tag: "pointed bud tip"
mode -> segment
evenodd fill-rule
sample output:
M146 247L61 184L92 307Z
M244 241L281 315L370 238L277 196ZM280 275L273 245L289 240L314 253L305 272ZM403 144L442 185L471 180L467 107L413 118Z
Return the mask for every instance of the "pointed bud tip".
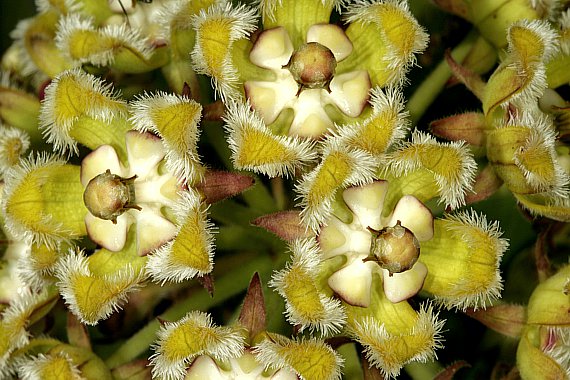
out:
M252 221L251 224L255 226L260 227L276 235L283 240L290 242L300 238L309 237L309 233L302 224L300 214L298 211L284 211L262 216Z
M254 337L266 329L266 310L261 281L259 274L256 272L250 282L239 317L239 321L249 332L250 341L253 341Z
M222 171L207 171L204 180L195 187L204 195L206 203L210 204L218 202L224 199L232 197L252 187L255 183L255 179L251 176L242 174Z

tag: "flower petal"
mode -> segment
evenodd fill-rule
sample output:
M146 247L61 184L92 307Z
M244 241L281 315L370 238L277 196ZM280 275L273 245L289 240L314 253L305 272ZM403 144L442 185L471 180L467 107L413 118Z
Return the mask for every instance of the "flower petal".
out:
M421 252L420 259L428 268L428 274L424 285L424 289L436 296L439 302L449 308L455 307L460 309L484 307L494 300L500 297L502 284L499 266L501 258L508 246L508 242L503 238L497 222L488 222L485 216L472 211L448 215L443 219L437 219L434 224L434 237L430 240L421 243Z
M393 212L386 220L383 224L385 226L394 226L399 220L403 226L410 230L419 241L425 241L432 238L434 229L433 224L433 217L431 211L420 201L412 195L404 195L398 202Z
M342 255L348 252L355 253L366 254L370 253L371 240L372 236L370 232L366 230L364 226L360 225L358 222L348 225L342 222L335 217L333 217L327 220L327 225L322 227L318 237L322 253L323 259L327 259L335 256Z
M403 272L390 274L388 270L382 268L383 283L383 287L386 298L393 303L397 303L405 300L417 294L421 290L427 275L427 268L422 262L416 262L411 269Z
M323 341L315 339L296 339L292 340L276 334L268 334L268 337L254 347L254 353L259 361L268 368L283 368L291 370L297 373L301 379L337 380L341 380L341 371L343 360L340 355Z
M126 175L125 170L120 163L118 156L114 148L109 145L103 145L90 153L82 160L81 169L81 182L84 188L86 187L90 180L108 170L113 174L123 177Z
M275 288L286 301L286 313L287 319L291 324L300 326L300 333L307 327L312 333L315 329L323 335L330 335L340 332L346 318L338 300L325 295L319 285L318 274L320 260L319 249L314 239L297 239L291 244L292 260L285 269L274 273L268 285Z
M156 352L150 357L153 378L163 377L170 379L181 380L185 378L189 363L198 356L206 354L220 361L241 356L244 350L244 338L236 328L216 326L213 322L211 316L205 313L193 310L177 322L165 322L158 332L158 341L154 348Z
M171 240L176 236L177 230L176 226L171 222L163 217L158 210L150 210L145 204L140 211L132 211L136 212L137 246L137 253L141 256L145 255L156 249L167 242Z
M405 194L413 194L423 202L428 200L439 194L441 203L457 208L465 203L465 196L467 192L472 190L477 166L470 151L464 142L439 143L435 138L420 131L415 130L410 141L402 143L400 147L388 155L389 171L395 175L385 207L395 207L395 201ZM405 189L409 186L417 186L412 190L411 188ZM432 190L434 186L438 186L436 192ZM411 176L415 176L412 182ZM394 181L398 183L394 187Z
M117 217L115 225L111 220L104 220L92 215L90 212L85 215L85 224L87 233L92 241L101 246L111 251L116 252L121 251L126 242L129 225L131 224L129 216L124 214Z
M354 306L367 307L370 305L370 290L372 282L372 272L378 265L372 262L363 262L363 259L367 257L367 253L358 255L349 253L349 260L345 266L334 273L328 279L328 285L342 300L349 304Z
M364 228L369 227L379 231L386 223L381 223L381 213L383 206L385 197L388 190L388 182L380 180L363 186L351 187L343 191L343 199L347 205L358 219L360 225Z
M266 125L273 123L285 107L294 101L298 90L298 85L291 75L284 75L282 80L269 82L265 81L248 81L244 83L245 94L251 105L264 121Z
M338 139L334 137L328 139L324 144L321 163L314 169L303 177L301 182L296 187L297 192L300 193L300 204L303 208L301 215L302 221L315 231L327 220L331 213L332 202L338 190L351 186L364 184L372 182L375 165L373 158L363 151L347 147Z
M225 117L226 128L229 132L229 145L232 152L232 159L234 166L238 169L245 169L263 173L271 177L278 176L287 176L293 174L294 170L303 166L316 158L316 154L313 150L312 143L295 138L274 135L265 125L259 116L255 112L251 111L248 104L236 102L228 105L228 111Z
M43 154L36 157L31 156L12 167L5 174L5 181L3 193L0 203L6 228L17 240L28 241L38 244L45 244L54 249L60 242L67 242L86 234L83 218L88 212L82 200L83 188L80 181L80 167L73 165L67 164L61 159Z
M351 333L358 342L363 345L365 354L370 364L380 369L385 377L396 377L404 365L411 362L426 362L435 358L435 349L441 348L441 332L444 322L439 320L431 305L422 305L418 313L406 302L392 303L383 296L383 291L373 294L373 306L365 309L349 306L350 311L348 322Z
M269 69L280 69L287 64L294 50L293 45L286 29L282 27L278 27L266 30L265 30L259 35L252 49L251 49L249 57L252 63L256 64L257 66Z
M347 35L353 43L354 51L347 59L339 63L337 69L340 73L365 68L369 73L373 86L383 86L389 83L398 83L403 81L408 70L415 62L415 55L423 51L427 46L428 36L408 9L407 2L399 1L389 1L384 2L361 2L351 7L347 14L350 24L346 31Z
M148 173L154 174L156 171L156 167L165 155L161 140L157 137L149 133L143 133L132 131L128 131L125 137L129 163L129 175L138 175L138 179L139 181L145 178Z
M168 281L181 282L196 276L201 276L211 272L213 268L214 240L212 230L212 225L207 218L207 210L202 203L198 193L190 188L186 191L180 192L180 199L173 207L175 212L178 226L175 239L163 245L148 256L147 270L155 281L164 283ZM165 225L165 233L171 233L170 226ZM169 237L165 234L164 239Z
M239 74L232 62L231 54L234 42L245 39L250 33L256 29L256 14L254 10L243 5L234 7L229 3L223 2L210 7L206 11L202 10L199 15L193 16L193 25L196 31L196 43L191 56L196 73L210 75L216 91L223 100L237 96L238 92L237 86L240 81Z
M404 101L404 97L400 89L394 86L382 89L378 87L373 88L370 92L370 98L369 102L373 110L372 114L363 120L356 123L349 123L341 126L337 133L341 138L346 139L347 143L353 146L364 150L377 157L382 157L385 153L395 142L404 138L409 127L408 113L405 109Z
M202 107L196 102L184 96L160 92L156 94L139 97L131 106L133 110L133 115L131 119L136 129L142 132L151 131L157 134L161 139L166 152L166 163L168 168L183 182L193 183L201 178L202 173L199 156L197 150L197 143L200 133L199 124L201 117ZM157 158L160 156L161 149L156 148L147 153L154 152ZM139 154L133 151L132 155L138 158Z
M137 290L144 276L144 270L135 270L129 263L124 266L114 267L111 273L103 275L92 273L89 267L88 258L81 253L77 254L71 251L58 263L56 270L56 276L59 280L57 285L70 310L84 323L95 326L101 319L106 319L126 301L128 293Z
M367 104L369 97L369 90L371 86L370 79L367 72L363 70L359 70L346 73L335 75L330 84L330 96L336 106L345 114L351 117L358 117L362 112Z
M317 42L331 50L337 62L341 61L347 57L352 52L353 48L351 41L346 35L340 26L333 24L315 24L310 27L307 33L306 42Z
M333 122L324 109L323 104L327 101L328 95L325 95L325 91L321 89L304 89L298 96L297 100L293 106L295 114L289 130L289 135L305 137L319 138L326 132L334 126Z

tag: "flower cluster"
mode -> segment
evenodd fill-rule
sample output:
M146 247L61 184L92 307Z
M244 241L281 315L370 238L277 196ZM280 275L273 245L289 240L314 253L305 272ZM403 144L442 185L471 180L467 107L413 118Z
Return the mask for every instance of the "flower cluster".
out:
M433 3L473 24L476 37L461 61L450 53L444 58L456 82L461 82L481 101L481 110L442 118L422 129L415 97L406 100L410 76L428 45L429 35L412 10L419 5L408 0L262 0L245 4L223 0L36 0L37 14L19 22L0 64L0 240L4 246L0 269L0 378L42 379L57 375L67 379L187 378L336 380L345 377L395 378L408 368L435 360L445 346L443 310L472 316L492 329L519 339L516 361L522 378L570 376L568 315L570 284L566 255L549 263L546 243L567 244L565 222L570 221L569 106L556 89L570 82L567 67L570 51L570 9L556 2L507 0L498 8L495 1L437 0ZM502 260L510 244L501 231L517 212L511 209L500 226L475 203L497 195L502 185L535 222L538 235L534 249L538 278L526 307L499 302L507 285ZM438 66L416 93L423 93L444 70ZM238 316L234 299L248 288Z
M564 151L557 146L558 135L566 133L563 122L558 122L556 117L564 118L566 105L553 88L569 80L555 68L568 58L568 41L565 36L567 12L557 16L556 24L536 19L531 20L521 19L509 25L506 35L507 52L486 83L468 66L462 66L450 59L452 70L482 102L482 112L473 112L457 115L436 121L431 125L435 134L453 140L464 140L473 145L482 147L486 150L487 166L478 174L477 195L472 200L479 200L489 196L503 184L513 193L519 203L533 214L563 221L569 221L570 205L568 201L570 186L570 174L566 164Z

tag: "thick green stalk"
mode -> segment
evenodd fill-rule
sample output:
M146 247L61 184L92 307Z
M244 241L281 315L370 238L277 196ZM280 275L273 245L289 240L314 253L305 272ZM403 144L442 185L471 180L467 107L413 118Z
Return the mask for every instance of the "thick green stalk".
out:
M444 58L436 67L417 88L410 98L407 104L407 108L410 114L412 125L415 125L443 89L446 83L451 76L451 71ZM477 34L472 32L466 36L464 40L451 51L452 57L457 61L462 61L467 55L475 42Z

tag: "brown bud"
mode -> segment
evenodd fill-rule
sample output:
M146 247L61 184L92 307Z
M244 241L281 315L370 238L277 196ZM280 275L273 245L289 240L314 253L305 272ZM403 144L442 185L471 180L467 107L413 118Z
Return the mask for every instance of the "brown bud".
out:
M371 257L365 260L371 260L375 261L383 268L389 271L390 274L403 272L411 269L418 259L420 252L420 246L418 240L410 230L405 227L398 221L396 225L392 227L387 227L379 231L368 228L373 235L371 247Z
M332 51L323 45L316 42L310 42L300 46L292 55L289 62L284 68L288 68L295 80L304 87L311 88L324 88L331 80L335 71L337 63Z
M92 215L105 220L110 220L116 224L116 218L122 214L127 209L133 208L140 210L140 207L134 205L134 189L132 184L136 176L125 179L117 175L113 174L108 169L103 173L98 175L89 181L86 187L83 195L84 203Z

